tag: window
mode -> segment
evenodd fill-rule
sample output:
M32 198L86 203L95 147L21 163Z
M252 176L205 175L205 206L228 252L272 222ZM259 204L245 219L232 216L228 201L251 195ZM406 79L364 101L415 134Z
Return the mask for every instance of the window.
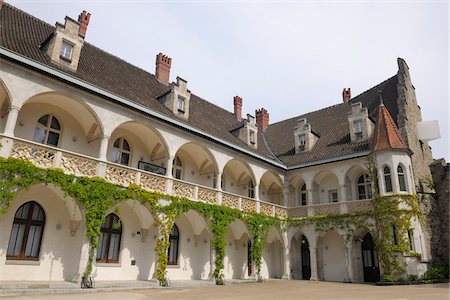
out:
M355 134L357 138L362 138L363 134L363 124L362 120L357 120L353 122L354 126Z
M411 251L415 251L414 234L414 233L413 229L409 229L407 232L408 234L409 246Z
M299 196L300 203L299 204L303 206L307 205L307 193L306 184L303 184L301 187L300 191Z
M383 170L384 176L385 187L385 191L386 193L394 191L392 189L392 187L391 172L389 167L387 166L385 166Z
M181 160L177 155L173 161L172 176L177 179L182 179L183 172L182 166L182 162Z
M105 221L102 225L101 230L102 235L99 239L99 245L97 249L97 256L96 258L97 262L112 263L117 263L119 260L119 254L121 238L122 230L122 226L121 222L119 218L116 214L112 213L106 217Z
M7 259L28 260L38 260L39 256L40 248L45 222L45 214L43 208L37 203L33 201L24 204L18 209L15 215L12 228L7 250Z
M405 179L405 175L403 167L400 165L398 165L397 170L397 174L399 183L399 187L400 191L407 191L406 183Z
M397 234L396 226L394 225L392 225L392 237L393 245L398 245Z
M57 118L52 115L48 114L41 117L38 121L35 128L33 140L36 142L56 147L58 146L61 130L60 124Z
M178 98L178 103L177 105L178 111L184 113L185 111L185 99L183 97L179 95Z
M329 199L330 203L338 202L338 191L336 190L330 190L329 193Z
M72 57L73 49L73 45L72 45L65 41L63 41L61 46L60 53L60 58L62 58L64 60L71 61Z
M126 139L121 137L116 139L113 146L114 147L112 155L112 162L117 163L128 166L129 164L131 153L130 145Z
M250 198L254 198L255 196L255 189L254 184L252 180L249 180L248 187L248 197Z
M357 185L358 198L359 200L364 199L371 199L372 197L372 191L370 179L368 175L367 174L363 174L358 178Z
M298 136L299 148L300 151L304 151L306 148L306 134L302 134Z
M255 132L253 131L251 131L249 132L250 136L250 143L254 145L256 143Z
M178 261L178 257L179 237L179 232L178 227L174 224L170 235L169 238L168 259L168 264L171 265L177 265Z

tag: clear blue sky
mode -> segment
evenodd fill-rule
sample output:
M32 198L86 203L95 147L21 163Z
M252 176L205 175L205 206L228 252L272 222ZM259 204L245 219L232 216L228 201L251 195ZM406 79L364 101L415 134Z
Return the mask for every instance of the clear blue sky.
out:
M5 0L10 3L53 25L67 15L75 19L83 9L92 13L86 37L87 41L144 69L154 73L155 55L161 51L172 58L171 80L179 76L187 80L190 91L232 112L232 97L239 94L244 100L243 114L254 113L255 109L263 107L268 109L272 123L338 103L343 100L341 95L343 87L351 87L353 97L397 73L396 57L401 57L407 60L424 120L439 120L442 138L430 143L435 158L448 157L449 80L448 76L449 32L449 9L447 1L347 2L280 1L117 1L33 1Z

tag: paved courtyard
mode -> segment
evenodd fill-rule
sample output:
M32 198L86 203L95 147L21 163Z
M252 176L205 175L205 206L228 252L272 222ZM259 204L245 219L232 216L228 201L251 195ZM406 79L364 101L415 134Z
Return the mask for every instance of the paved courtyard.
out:
M389 299L395 300L414 299L431 299L436 300L449 299L449 284L442 284L407 286L376 286L372 285L301 281L271 280L262 284L252 283L233 284L225 286L203 286L179 288L135 290L108 292L93 292L58 295L40 295L9 297L0 297L0 299L14 299L18 300L33 299L45 299L54 300L59 299L70 300L81 299L86 300L97 299L120 300L125 299L133 300L156 299L160 300L185 299L205 300L210 299L240 299L244 300L256 299L260 300L265 299L275 300L280 299L343 299L347 300L356 299L370 300Z

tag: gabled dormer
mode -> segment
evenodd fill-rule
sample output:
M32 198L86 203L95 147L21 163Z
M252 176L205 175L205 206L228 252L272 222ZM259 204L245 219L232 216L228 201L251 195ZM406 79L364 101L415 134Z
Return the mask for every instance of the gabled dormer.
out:
M237 137L242 141L252 148L257 149L258 143L258 129L255 117L250 115L251 114L247 114L247 118L246 119L241 121L238 127L232 130L231 133Z
M60 66L75 72L77 70L81 52L83 46L87 28L90 18L90 14L84 11L79 15L78 22L66 16L64 25L57 22L55 25L55 32L53 32L41 46L41 49L50 57L52 62Z
M369 119L368 115L368 111L366 107L362 107L362 102L357 102L352 104L351 105L351 111L347 114L349 125L349 129L351 141L355 142L368 139L372 135L374 127L373 122Z
M302 118L297 121L297 125L294 129L295 151L296 154L309 151L313 148L315 144L319 137L311 131L311 125L310 125L305 118Z
M189 112L191 93L187 88L187 81L179 77L176 78L177 82L175 83L170 83L170 91L164 95L159 99L162 103L165 106L169 109L176 115L183 118L188 119L189 117Z

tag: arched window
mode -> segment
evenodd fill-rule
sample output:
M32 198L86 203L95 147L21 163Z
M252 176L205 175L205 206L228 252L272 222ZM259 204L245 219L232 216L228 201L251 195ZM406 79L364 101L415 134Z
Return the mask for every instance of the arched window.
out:
M399 164L397 168L397 174L399 183L399 187L400 191L407 191L406 180L405 171L404 173L404 168Z
M39 256L40 248L45 222L45 214L43 208L37 203L33 201L24 204L18 209L15 215L10 237L7 252L7 259L32 260L38 260Z
M116 263L119 261L120 241L121 243L122 226L121 222L119 218L116 214L112 213L106 217L105 221L102 225L101 230L102 235L99 239L99 245L97 249L97 262L112 263Z
M254 198L255 196L255 187L253 182L250 178L248 185L248 197L250 198Z
M393 191L392 186L391 172L389 167L387 166L385 166L383 170L384 176L385 188L385 192L391 192Z
M174 224L170 235L169 238L169 242L170 242L168 250L168 264L171 265L177 265L178 263L178 257L179 237L179 232L178 227Z
M176 156L173 161L172 176L176 179L182 179L183 175L183 168L181 159L177 156Z
M307 193L306 184L303 184L300 189L299 196L299 204L303 206L307 205Z
M370 179L368 175L367 174L363 174L358 178L357 185L358 198L359 200L364 199L371 199L372 197L372 189Z
M58 146L61 130L60 124L56 117L52 115L48 114L41 117L38 121L35 128L33 140L36 142L56 147Z
M116 139L113 145L112 162L117 163L128 166L129 164L131 153L131 149L129 144L127 140L126 139L121 137Z

